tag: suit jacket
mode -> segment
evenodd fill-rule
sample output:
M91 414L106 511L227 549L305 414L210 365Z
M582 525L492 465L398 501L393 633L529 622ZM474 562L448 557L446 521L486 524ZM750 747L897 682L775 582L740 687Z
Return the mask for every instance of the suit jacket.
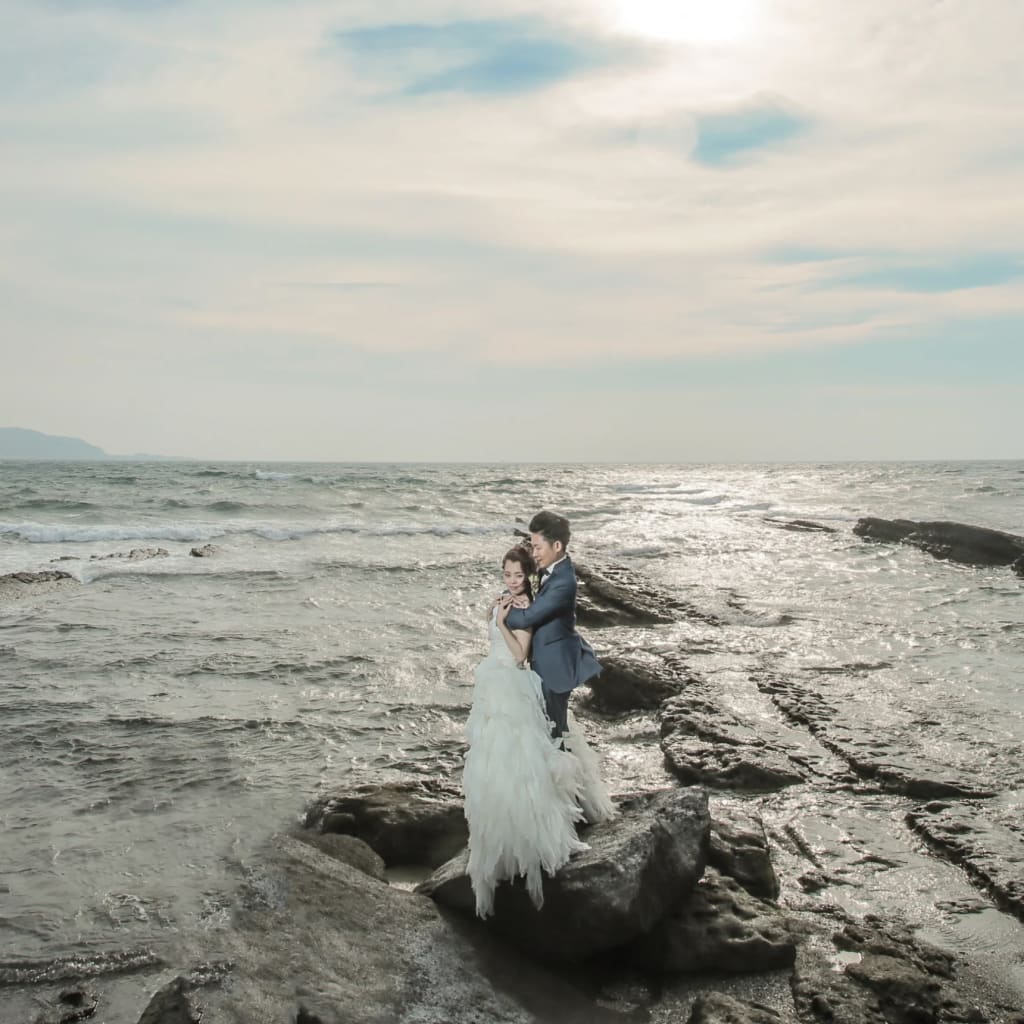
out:
M526 609L512 609L507 616L507 627L512 630L532 629L531 667L541 678L544 688L557 693L567 692L599 673L602 669L591 647L576 631L576 603L577 579L571 561L567 558L552 571L540 589L533 603Z

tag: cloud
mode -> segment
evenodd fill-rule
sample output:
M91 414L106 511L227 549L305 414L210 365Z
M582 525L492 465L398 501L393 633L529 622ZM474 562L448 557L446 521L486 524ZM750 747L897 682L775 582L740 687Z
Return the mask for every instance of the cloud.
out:
M87 395L115 373L122 388L152 387L175 359L197 376L280 382L279 404L302 423L308 388L369 375L400 404L416 385L386 361L417 366L420 381L458 380L493 391L503 372L544 365L571 386L573 369L645 380L652 368L718 361L741 378L740 368L882 347L894 354L958 327L981 335L993 324L1024 324L1024 213L1016 99L1024 85L1015 45L1024 15L1014 0L992 0L983 14L925 0L849 5L762 1L756 33L714 42L626 37L598 0L552 5L520 1L402 0L381 11L376 4L229 2L35 4L10 0L0 66L0 344L19 357L21 374L5 375L0 401L26 394L94 416ZM76 388L52 389L53 367L75 366ZM722 414L748 419L739 399ZM841 376L843 361L821 364Z
M518 19L496 19L425 24L391 24L338 32L333 38L361 73L392 78L400 75L405 80L400 92L407 97L449 93L492 95L516 94L542 88L608 62L613 56L611 46L593 40L575 39L565 31Z
M728 166L756 151L771 147L776 147L805 133L811 125L811 120L794 113L778 103L760 101L755 104L738 110L697 116L697 141L693 156L698 162L714 167Z

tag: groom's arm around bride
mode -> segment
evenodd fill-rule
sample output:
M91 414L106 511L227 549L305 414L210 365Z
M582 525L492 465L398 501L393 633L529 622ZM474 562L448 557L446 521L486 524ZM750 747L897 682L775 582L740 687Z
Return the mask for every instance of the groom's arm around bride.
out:
M567 707L569 693L577 686L600 672L600 666L590 646L577 633L575 619L577 580L571 561L566 553L570 535L569 522L564 517L548 512L540 512L530 522L531 545L537 565L547 573L534 602L527 608L512 607L506 620L509 629L533 629L533 668L541 678L550 713L558 704ZM557 708L561 713L552 717L561 733L567 730L565 709ZM563 699L554 701L549 698L555 695Z

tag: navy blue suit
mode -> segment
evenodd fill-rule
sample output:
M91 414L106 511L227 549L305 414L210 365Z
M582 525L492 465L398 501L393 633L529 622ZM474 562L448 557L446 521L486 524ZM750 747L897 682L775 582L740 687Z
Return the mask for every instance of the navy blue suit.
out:
M526 609L512 608L507 617L507 627L512 630L532 630L531 667L540 676L550 716L563 733L568 728L565 719L569 693L578 685L598 674L602 670L591 647L576 631L576 603L577 579L570 560L566 559L556 566L540 588L533 603Z

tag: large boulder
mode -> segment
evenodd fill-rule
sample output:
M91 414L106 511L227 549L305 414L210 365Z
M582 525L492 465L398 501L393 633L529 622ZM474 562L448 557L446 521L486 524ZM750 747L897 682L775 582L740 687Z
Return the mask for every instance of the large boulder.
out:
M369 845L356 837L339 833L319 833L308 830L300 830L294 833L295 838L316 848L327 855L345 863L380 881L386 880L385 861Z
M183 970L156 993L140 1019L140 1024L385 1024L401 1021L431 1024L472 1021L500 1024L535 1024L539 1021L579 1024L622 1022L623 1018L596 1005L562 979L494 940L483 930L446 918L432 901L380 882L292 837L278 835L250 862L248 884L240 893L230 929L201 933L190 956L201 967ZM211 947L216 947L217 970L204 969Z
M553 877L544 879L544 906L537 911L520 880L499 885L495 894L495 912L488 925L523 949L541 958L562 961L581 961L603 951L620 946L651 930L671 905L693 888L705 869L710 824L706 793L698 788L659 791L620 802L618 817L580 832L591 849L575 857ZM475 913L475 900L466 871L468 856L465 852L436 871L416 890L470 917Z
M945 521L918 522L909 520L888 520L871 517L858 519L853 531L856 535L867 539L907 544L922 549L937 558L978 566L992 566L1011 565L1024 555L1024 537L986 528Z
M791 966L795 959L796 943L785 919L777 907L753 896L735 881L722 875L713 868L709 868L693 891L684 896L654 928L630 948L630 958L646 969L669 973L700 973L714 971L741 973L763 971Z
M746 720L702 696L688 693L664 703L661 708L661 746L669 769L685 784L699 784L717 788L763 791L777 790L803 781L805 773L788 755L786 748L764 737L757 723Z
M324 833L340 833L361 839L382 858L387 866L408 865L436 867L448 860L464 847L468 839L468 828L464 814L462 796L457 788L430 780L359 786L354 790L325 795L310 806L305 817L305 827Z

